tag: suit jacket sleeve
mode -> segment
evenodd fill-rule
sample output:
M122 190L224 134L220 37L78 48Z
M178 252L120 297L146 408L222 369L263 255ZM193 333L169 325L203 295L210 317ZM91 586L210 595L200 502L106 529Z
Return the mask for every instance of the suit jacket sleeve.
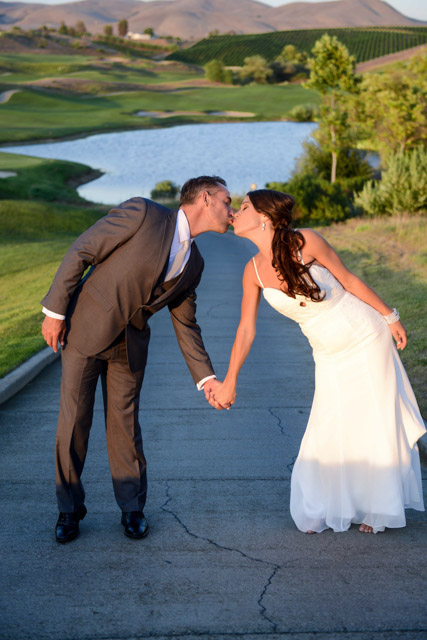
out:
M170 314L177 339L185 360L195 384L207 376L214 375L214 371L209 356L206 352L201 334L201 330L196 320L196 294L195 290L200 281L202 271L191 288L187 290L185 294L169 305Z
M104 260L118 247L134 235L143 222L146 212L146 204L144 198L132 198L113 209L80 236L71 246L67 252L57 272L49 291L42 301L43 306L50 310L59 314L65 315L71 298L85 271L89 266L98 264Z

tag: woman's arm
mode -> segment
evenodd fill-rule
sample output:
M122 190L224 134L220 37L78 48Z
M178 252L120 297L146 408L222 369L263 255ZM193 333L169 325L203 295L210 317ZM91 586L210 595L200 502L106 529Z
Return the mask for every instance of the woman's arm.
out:
M343 263L335 251L323 237L312 229L304 229L302 232L306 242L304 249L304 262L308 262L314 259L329 270L342 285L346 290L371 306L384 316L386 316L392 313L392 308L387 305L374 290L369 287L366 283L348 269ZM401 322L397 321L389 325L390 330L397 344L397 348L402 349L406 346L407 341L405 328Z
M256 323L261 291L255 280L255 275L252 260L246 265L243 277L243 294L241 306L241 315L234 343L232 348L228 370L222 386L215 390L215 400L221 405L228 408L234 403L236 394L236 388L238 375L243 364L249 353L256 334Z

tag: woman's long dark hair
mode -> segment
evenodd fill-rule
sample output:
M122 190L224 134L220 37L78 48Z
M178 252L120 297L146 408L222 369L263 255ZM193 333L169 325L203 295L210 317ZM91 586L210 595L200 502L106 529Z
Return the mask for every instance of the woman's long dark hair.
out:
M300 231L292 229L292 211L295 204L295 199L292 195L268 189L253 190L247 194L256 211L265 215L271 220L274 231L272 246L273 257L272 265L278 274L279 280L286 283L287 288L284 292L294 299L298 293L316 302L320 302L325 295L310 275L309 268L312 262L305 265L297 260L298 252L304 247L305 239Z

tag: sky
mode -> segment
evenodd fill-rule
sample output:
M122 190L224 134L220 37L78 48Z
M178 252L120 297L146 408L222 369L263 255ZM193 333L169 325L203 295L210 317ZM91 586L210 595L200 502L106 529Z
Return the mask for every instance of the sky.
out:
M387 0L387 3L405 15L420 20L427 21L427 4L426 0ZM14 2L19 2L49 4L64 4L64 0L14 0ZM294 1L296 0L259 0L272 6L280 6ZM314 2L317 0L304 0L307 2Z

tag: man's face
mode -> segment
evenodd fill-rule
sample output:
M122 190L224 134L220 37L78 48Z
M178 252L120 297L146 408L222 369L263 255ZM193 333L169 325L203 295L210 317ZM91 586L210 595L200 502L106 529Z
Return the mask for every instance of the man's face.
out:
M210 230L220 233L225 233L228 229L229 225L233 223L233 211L231 205L231 199L230 194L227 188L220 184L218 186L205 191L202 193L203 202L206 207L206 214L208 217Z

